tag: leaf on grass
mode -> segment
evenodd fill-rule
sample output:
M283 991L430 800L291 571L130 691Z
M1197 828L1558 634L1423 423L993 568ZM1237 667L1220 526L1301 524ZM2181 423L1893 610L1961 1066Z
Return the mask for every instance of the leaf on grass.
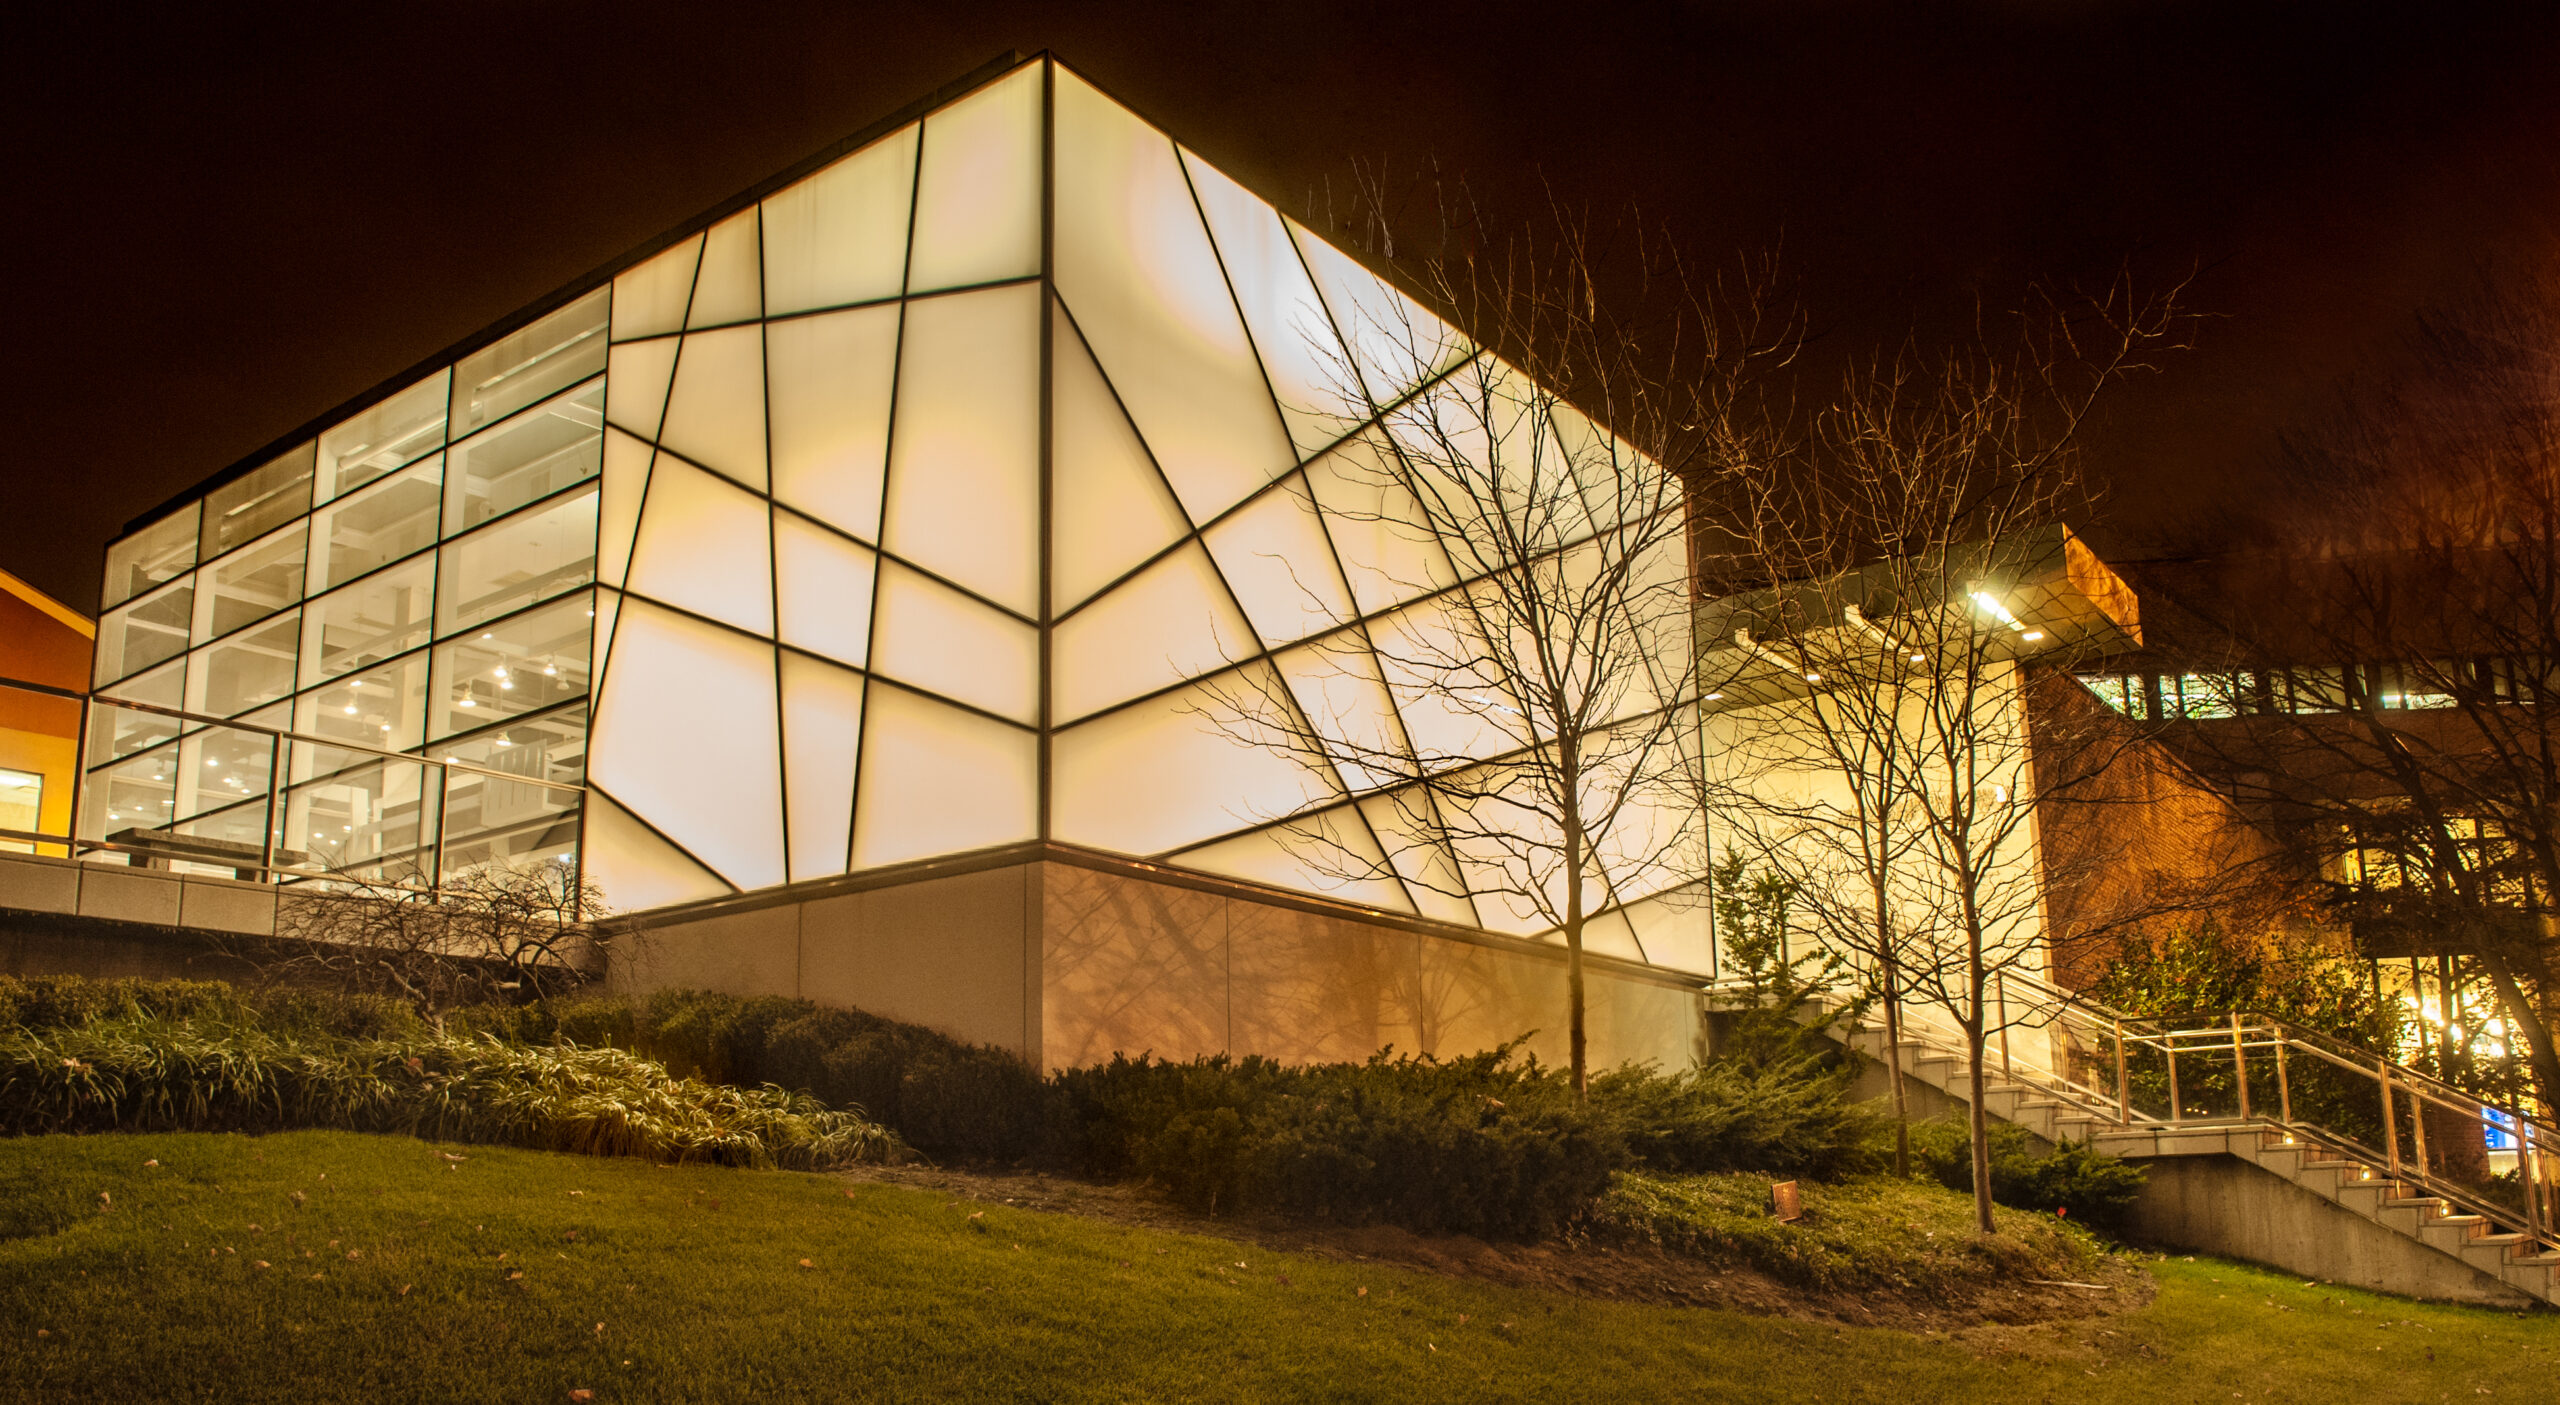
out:
M289 1198L297 1204L306 1203L308 1198L303 1191L296 1189L291 1192Z
M804 1269L810 1269L814 1267L813 1261L808 1258L803 1258L798 1261L799 1266Z
M411 1292L413 1285L404 1284L398 1291L398 1296L405 1297Z
M509 1274L506 1281L514 1281L522 1279L524 1275L520 1269Z
M1364 1298L1368 1295L1368 1290L1365 1286L1357 1287L1356 1296Z
M159 1164L155 1157L147 1160L143 1163L146 1168L151 1167L157 1167Z
M269 1269L270 1265L266 1260L255 1260L253 1263L254 1268L261 1270Z
M574 1402L583 1402L590 1401L594 1398L592 1390L584 1388L578 1388L568 1391L568 1398Z

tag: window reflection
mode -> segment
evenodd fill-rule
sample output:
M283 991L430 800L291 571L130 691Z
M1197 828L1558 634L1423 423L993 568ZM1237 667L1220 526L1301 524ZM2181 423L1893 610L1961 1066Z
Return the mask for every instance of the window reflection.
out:
M437 598L438 633L445 634L478 625L508 611L587 584L593 581L597 539L597 492L593 488L528 509L448 543L441 549Z
M298 602L303 596L308 525L298 522L200 571L193 636L199 643L222 636Z
M306 515L310 511L314 445L305 442L248 474L209 493L204 502L198 559L208 561L279 526Z
M191 569L196 562L201 502L193 503L109 547L101 609L111 608Z
M606 363L609 289L603 287L461 362L454 372L452 437L458 438L602 371Z
M592 595L582 594L488 624L479 631L437 646L429 712L429 736L440 738L474 731L510 718L586 698L592 628Z
M93 682L100 687L184 653L194 609L193 579L187 577L102 618L96 636Z
M289 695L293 689L300 631L299 616L289 616L239 632L198 651L191 660L188 676L189 711L231 717Z
M324 503L393 472L443 445L449 372L443 371L359 414L322 435L318 442L314 501Z
M311 590L322 591L430 547L436 542L440 497L441 456L436 457L321 510L314 518Z
M302 647L302 678L305 685L415 649L427 642L435 575L435 559L429 555L366 578L307 606Z
M444 527L448 536L474 527L599 473L604 381L598 380L459 444L450 452Z

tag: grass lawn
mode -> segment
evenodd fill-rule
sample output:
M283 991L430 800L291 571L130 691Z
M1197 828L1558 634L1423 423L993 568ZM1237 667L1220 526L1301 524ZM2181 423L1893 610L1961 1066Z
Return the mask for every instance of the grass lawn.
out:
M1231 1242L953 1201L939 1193L804 1174L687 1168L333 1133L63 1137L0 1140L0 1400L570 1401L854 1400L1624 1400L2212 1402L2550 1400L2560 1377L2560 1318L2417 1305L2211 1261L2161 1263L2162 1294L2141 1313L2048 1329L1982 1329L1968 1341L1589 1300L1253 1249Z

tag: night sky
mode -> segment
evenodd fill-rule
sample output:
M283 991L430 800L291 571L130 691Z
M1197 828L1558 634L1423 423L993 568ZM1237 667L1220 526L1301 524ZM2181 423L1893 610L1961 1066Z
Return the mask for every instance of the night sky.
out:
M1506 223L1555 196L1611 220L1635 205L1709 262L1778 248L1831 358L2013 307L2027 286L2095 287L2123 268L2153 288L2200 268L2189 302L2206 315L2196 349L2116 399L2090 446L2113 495L2100 543L2125 558L2209 549L2253 510L2278 431L2320 411L2343 373L2391 354L2416 308L2455 294L2488 260L2551 238L2560 218L2560 7L2200 3L1694 4L1664 7L1236 3L612 5L519 0L415 6L50 7L79 13L0 21L12 324L0 403L1 565L84 609L94 603L102 544L129 519L411 364L1006 50L1049 48L1287 211L1306 216L1361 163L1407 174L1430 162L1467 182Z

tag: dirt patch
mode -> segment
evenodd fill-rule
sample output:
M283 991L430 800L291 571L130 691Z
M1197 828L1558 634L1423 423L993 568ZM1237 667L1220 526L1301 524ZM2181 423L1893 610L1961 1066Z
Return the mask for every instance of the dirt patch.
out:
M2110 1257L2076 1284L2013 1281L1927 1295L1819 1293L1792 1286L1755 1269L1722 1264L1646 1244L1615 1244L1573 1240L1528 1245L1491 1243L1462 1235L1424 1235L1393 1226L1338 1227L1267 1218L1222 1218L1193 1214L1139 1187L1094 1183L1032 1172L867 1166L840 1173L847 1178L927 1189L974 1201L1043 1212L1072 1214L1140 1227L1245 1241L1265 1248L1350 1261L1384 1263L1448 1276L1611 1299L1738 1310L1812 1322L1966 1333L1965 1339L1991 1352L2017 1349L2007 1328L2119 1314L2147 1305L2156 1291L2156 1281L2132 1261Z

